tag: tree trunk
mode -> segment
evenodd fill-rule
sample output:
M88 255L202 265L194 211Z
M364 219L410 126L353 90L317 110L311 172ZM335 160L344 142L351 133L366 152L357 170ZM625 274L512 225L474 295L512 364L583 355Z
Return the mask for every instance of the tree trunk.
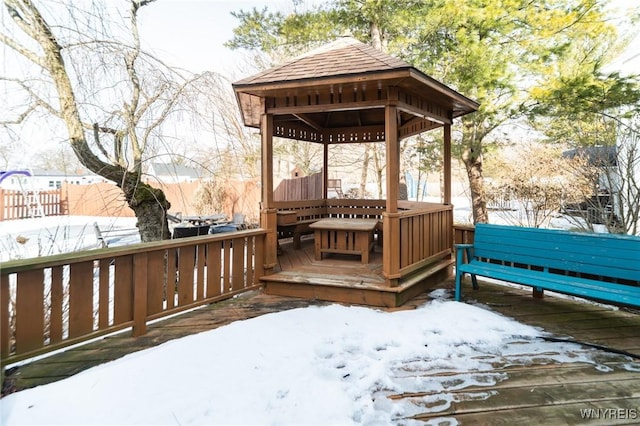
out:
M463 153L463 160L466 169L470 187L473 220L474 224L479 223L488 223L488 217L483 182L482 159L481 153L477 153L473 149L469 148Z
M377 198L382 199L383 197L383 173L385 165L381 162L380 153L377 145L372 145L371 149L373 158L376 175L376 179L378 191Z
M370 22L370 29L371 43L373 48L379 51L383 51L382 40L382 36L381 31L376 22Z
M146 242L167 239L171 237L168 227L167 214L170 204L166 198L164 192L160 189L154 188L147 184L140 181L138 176L134 174L128 174L121 182L123 184L118 184L124 192L126 200L129 206L134 212L137 219L137 224L142 242Z
M360 192L359 196L363 199L366 198L366 188L368 177L368 173L370 157L370 145L365 145L363 164L361 171Z

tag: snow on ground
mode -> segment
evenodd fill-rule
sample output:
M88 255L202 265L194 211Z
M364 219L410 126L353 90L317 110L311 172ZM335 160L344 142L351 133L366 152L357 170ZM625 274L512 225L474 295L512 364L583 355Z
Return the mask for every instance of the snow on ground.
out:
M81 250L101 248L93 224L97 224L100 230L105 233L109 246L128 244L139 242L140 240L136 227L136 218L124 218L81 216L49 216L42 218L34 218L4 221L0 221L0 262L11 260L52 255Z
M528 364L533 358L556 362L590 362L599 367L591 357L594 352L570 344L545 342L539 338L544 332L476 306L447 300L447 291L439 290L432 293L433 300L415 310L389 313L370 308L334 305L291 310L238 322L210 331L172 341L93 368L62 381L12 394L0 400L0 423L4 425L84 425L95 424L124 425L249 424L253 425L286 424L352 424L383 425L397 423L412 424L402 419L427 410L436 412L447 408L454 398L449 391L506 380L506 375L495 371L491 363ZM388 399L384 395L402 391L434 391L416 403ZM454 381L451 375L433 375L444 371L457 373Z

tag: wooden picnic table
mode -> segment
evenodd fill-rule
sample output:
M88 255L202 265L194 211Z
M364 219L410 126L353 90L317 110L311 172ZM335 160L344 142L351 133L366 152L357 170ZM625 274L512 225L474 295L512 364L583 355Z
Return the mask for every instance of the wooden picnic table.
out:
M375 244L374 237L374 231L378 223L378 219L331 218L323 218L309 225L310 228L314 230L315 250L315 260L322 260L322 253L354 254L361 256L361 262L365 264L369 262L369 253L373 248Z

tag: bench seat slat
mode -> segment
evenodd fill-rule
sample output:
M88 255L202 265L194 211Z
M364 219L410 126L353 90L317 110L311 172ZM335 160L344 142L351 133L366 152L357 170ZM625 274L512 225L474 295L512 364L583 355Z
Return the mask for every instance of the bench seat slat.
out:
M524 269L472 261L472 264L465 264L461 271L514 283L542 288L546 290L588 298L636 306L640 306L640 287L612 283L608 283L604 286L596 281L577 277L543 273Z

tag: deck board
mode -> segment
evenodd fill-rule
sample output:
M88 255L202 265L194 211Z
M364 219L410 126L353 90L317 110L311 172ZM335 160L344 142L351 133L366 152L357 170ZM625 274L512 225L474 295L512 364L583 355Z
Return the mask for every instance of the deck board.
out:
M610 306L588 303L547 295L542 299L532 298L530 290L481 282L478 291L467 291L464 296L465 302L484 306L527 324L540 327L554 337L585 344L579 347L583 351L595 351L598 365L580 363L545 363L542 358L530 365L509 365L508 359L504 365L495 365L491 373L505 373L506 378L492 385L455 389L438 395L427 392L391 396L397 399L405 399L416 407L417 413L406 417L421 421L451 418L462 424L525 424L535 419L536 424L637 424L640 420L640 313L633 309L614 310ZM601 417L585 419L581 411L589 408L602 409L592 414ZM441 407L439 411L418 409L426 398L432 406ZM622 356L615 351L628 351L633 357ZM588 344L601 345L605 350L596 350ZM456 372L437 372L449 376L455 377ZM417 372L424 377L429 377L429 372Z
M498 420L495 412L489 411L465 414L459 414L454 417L461 424L492 425L497 424L513 425L524 424L557 425L576 425L585 424L597 426L628 425L638 425L638 419L623 419L615 420L610 417L583 419L580 414L580 410L589 408L607 410L617 407L632 410L640 405L640 397L623 401L617 401L624 405L616 405L608 401L597 403L587 403L579 402L571 404L548 406L523 407L516 410L507 410L500 412Z

